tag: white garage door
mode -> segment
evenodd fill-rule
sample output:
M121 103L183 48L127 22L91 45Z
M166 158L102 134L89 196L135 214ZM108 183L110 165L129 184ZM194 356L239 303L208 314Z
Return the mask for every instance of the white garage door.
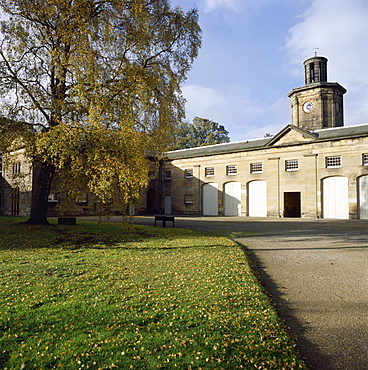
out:
M224 189L224 212L225 216L240 216L241 214L241 183L239 182L230 182L225 184Z
M203 215L214 216L218 216L218 184L216 183L209 183L204 185L203 186L203 207L202 209Z
M348 179L345 177L330 177L323 180L323 218L348 219L349 217L348 189Z
M363 176L358 179L359 199L359 218L362 219L368 219L368 176Z
M266 181L253 181L248 184L248 215L251 217L267 217L267 185Z

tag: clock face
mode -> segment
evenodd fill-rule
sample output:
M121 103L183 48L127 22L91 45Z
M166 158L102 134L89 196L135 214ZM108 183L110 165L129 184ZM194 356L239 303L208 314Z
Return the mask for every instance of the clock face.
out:
M310 113L314 108L314 104L311 102L307 102L303 105L303 109L306 113Z

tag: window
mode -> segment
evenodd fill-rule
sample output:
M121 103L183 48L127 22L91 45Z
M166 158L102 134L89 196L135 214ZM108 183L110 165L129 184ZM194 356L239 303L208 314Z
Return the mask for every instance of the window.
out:
M336 156L332 157L326 157L326 168L332 168L341 167L342 165L342 163L341 156Z
M184 203L187 204L193 204L193 195L185 195L184 198Z
M166 180L170 180L172 179L171 175L171 171L165 171L164 174L164 179Z
M262 163L254 163L250 165L250 169L251 173L262 173Z
M205 169L205 177L209 177L214 176L214 168L212 167L208 167L206 168Z
M58 194L54 193L50 193L48 197L48 202L54 202L52 203L58 202L59 199Z
M310 82L315 82L315 74L314 67L314 63L310 63Z
M15 163L14 162L12 169L12 173L13 175L21 173L20 172L21 163L19 162Z
M185 169L184 172L184 177L188 179L189 178L193 178L193 169Z
M230 166L226 166L226 174L229 175L236 175L237 173L237 166L235 165L228 165Z
M298 164L298 160L286 160L285 163L285 170L288 171L295 171L299 169Z
M20 192L19 187L14 187L16 188L12 188L11 193L11 215L14 216L19 216L20 197Z
M368 154L363 154L362 157L362 162L364 166L368 166Z

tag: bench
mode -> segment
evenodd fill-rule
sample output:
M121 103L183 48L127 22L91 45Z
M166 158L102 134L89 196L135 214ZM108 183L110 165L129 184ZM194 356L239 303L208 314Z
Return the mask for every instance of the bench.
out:
M76 225L76 218L74 217L59 217L58 220L58 224L61 225Z
M157 221L162 221L162 226L165 227L166 227L166 223L167 221L172 222L172 227L175 227L174 222L175 224L175 220L174 216L160 215L156 215L158 216L155 216L154 226L156 227Z

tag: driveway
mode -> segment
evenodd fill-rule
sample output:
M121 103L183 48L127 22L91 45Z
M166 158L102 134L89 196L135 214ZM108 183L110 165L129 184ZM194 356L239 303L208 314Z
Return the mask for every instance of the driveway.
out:
M319 369L364 370L368 369L368 221L358 220L332 220L276 219L261 219L237 217L176 217L175 227L217 233L231 238L245 246L265 288L275 305L278 312L295 338L299 352L311 369ZM153 217L135 217L135 223L153 225Z

